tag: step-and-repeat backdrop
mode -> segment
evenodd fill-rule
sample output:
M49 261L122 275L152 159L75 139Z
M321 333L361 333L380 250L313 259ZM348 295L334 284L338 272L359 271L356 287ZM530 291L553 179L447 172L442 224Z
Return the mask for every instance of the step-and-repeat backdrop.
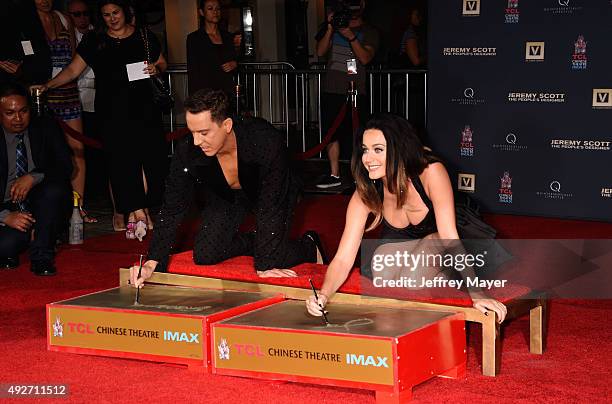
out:
M428 125L433 148L446 161L451 179L459 190L471 193L490 212L604 220L612 221L612 0L446 0L429 2L429 54Z

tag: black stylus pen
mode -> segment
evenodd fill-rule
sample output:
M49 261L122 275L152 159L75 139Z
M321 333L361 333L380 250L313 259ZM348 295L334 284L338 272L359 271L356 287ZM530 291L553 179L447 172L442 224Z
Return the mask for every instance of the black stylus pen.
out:
M141 276L141 273L143 260L143 256L141 253L139 263L139 269L137 278L138 280ZM139 295L140 287L137 287L136 295L135 299L135 303L136 305L139 304Z
M329 325L329 323L328 319L326 315L326 312L323 307L319 304L319 306L321 309L322 314L326 325ZM311 279L309 279L310 284L314 294L315 298L317 301L318 303L318 296L315 288L313 283Z

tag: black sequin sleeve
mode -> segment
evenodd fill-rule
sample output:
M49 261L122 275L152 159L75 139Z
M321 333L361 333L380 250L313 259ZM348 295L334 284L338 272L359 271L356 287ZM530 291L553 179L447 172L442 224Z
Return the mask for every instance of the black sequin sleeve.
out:
M290 202L290 177L287 152L282 138L276 133L270 133L265 143L265 150L260 150L261 156L265 156L260 169L260 179L259 194L256 209L256 232L254 258L256 270L264 270L273 269L275 263L280 261L277 255L282 254L288 235L288 224L291 207Z
M189 144L191 136L187 136L179 142L171 162L169 175L166 180L164 197L162 207L157 220L150 245L148 258L159 262L156 268L157 272L166 272L169 256L176 240L176 232L185 215L193 198L194 182L194 177L190 174L189 153Z

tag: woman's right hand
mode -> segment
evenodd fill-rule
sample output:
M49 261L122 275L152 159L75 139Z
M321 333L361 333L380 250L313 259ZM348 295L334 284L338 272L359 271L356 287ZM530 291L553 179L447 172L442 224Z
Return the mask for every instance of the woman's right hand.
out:
M314 295L309 296L309 297L306 301L306 306L308 311L311 315L319 317L323 315L323 311L325 307L328 300L327 296L320 293L318 295L318 299L316 299Z

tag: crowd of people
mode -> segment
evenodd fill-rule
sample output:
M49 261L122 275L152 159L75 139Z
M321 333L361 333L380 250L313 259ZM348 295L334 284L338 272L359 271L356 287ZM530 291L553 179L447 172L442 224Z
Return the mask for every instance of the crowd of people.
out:
M301 187L291 169L284 138L269 122L257 118L232 116L230 105L241 39L220 28L221 10L219 0L199 0L200 28L186 38L190 95L184 104L189 135L179 140L169 167L160 110L149 81L140 79L161 74L168 68L157 36L135 18L133 6L126 0L98 0L98 25L94 27L88 5L84 0L69 0L66 13L52 9L52 0L33 0L28 14L28 2L8 1L21 19L6 32L14 44L1 50L0 110L4 141L0 146L0 187L4 196L0 210L0 267L9 269L19 265L18 255L29 246L32 271L38 275L54 275L55 242L69 214L71 190L79 195L82 208L85 188L84 143L71 135L69 128L88 137L94 132L102 139L110 180L109 186L115 210L113 228L125 231L126 238L142 240L154 226L149 210L160 206L147 260L141 268L131 268L131 285L141 287L154 271L165 271L179 225L194 198L199 201L202 223L194 244L194 263L208 266L239 255L253 256L255 269L260 277L296 277L292 267L305 262L328 263L318 234L309 230L296 240L289 239L291 220ZM355 261L364 231L381 226L383 238L458 240L451 183L443 165L422 143L406 119L385 114L372 117L360 132L348 135L353 140L351 169L356 188L348 206L347 219L338 250L330 264L320 293L306 301L309 313L320 316L329 298L342 285ZM362 98L366 93L365 66L374 59L380 41L378 32L363 19L364 0L342 22L332 9L317 36L317 56L327 56L327 70L323 90L323 131L327 130L347 98L347 88L356 89ZM420 34L421 16L418 10L411 10L398 55L412 67L424 66L425 60ZM326 189L340 185L340 132L327 147L331 174L317 185ZM475 291L472 295L475 308L495 311L502 322L506 313L506 306ZM34 116L30 108L28 91L45 96L49 115ZM247 212L256 214L256 231L244 234L238 230ZM84 221L96 221L81 208ZM359 108L361 126L366 112Z

